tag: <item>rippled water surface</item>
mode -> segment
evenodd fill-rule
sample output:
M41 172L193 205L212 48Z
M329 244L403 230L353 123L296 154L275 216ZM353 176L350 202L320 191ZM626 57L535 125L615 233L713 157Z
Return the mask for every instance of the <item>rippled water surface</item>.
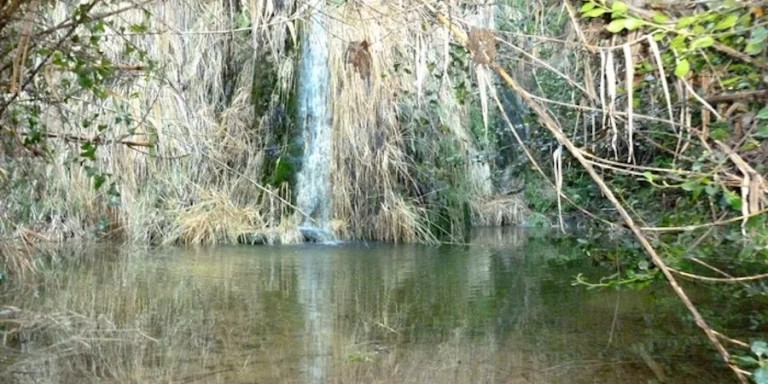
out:
M130 251L98 246L82 255L62 257L39 283L12 289L3 299L2 304L24 309L15 315L22 328L6 327L5 358L0 361L0 382L33 383L129 382L134 383L579 383L726 382L732 381L691 321L686 321L678 301L662 286L637 292L591 291L570 285L577 272L598 273L588 262L561 262L574 252L544 237L532 237L516 230L480 230L470 245L439 247L383 244L311 245L275 247L221 247L202 250Z

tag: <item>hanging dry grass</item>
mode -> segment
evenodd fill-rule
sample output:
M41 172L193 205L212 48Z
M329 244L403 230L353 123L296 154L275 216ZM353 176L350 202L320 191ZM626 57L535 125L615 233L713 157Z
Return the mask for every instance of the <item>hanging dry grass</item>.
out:
M467 159L463 177L468 201L492 199L491 165L480 156L476 140L468 127L468 106L459 104L455 96L455 91L446 71L451 60L449 53L450 36L445 29L424 29L420 27L423 16L417 11L407 11L389 2L367 0L363 5L354 2L338 7L332 16L341 22L331 24L330 34L334 37L331 42L334 150L333 176L335 217L341 222L346 222L345 233L353 238L363 237L383 240L436 241L428 229L430 216L418 196L422 187L415 182L415 168L421 166L408 156L407 147L429 140L449 140L458 142L460 155ZM403 108L425 109L427 89L437 94L442 112L436 124L443 127L438 137L425 137L401 118ZM484 51L495 52L493 34L481 27L493 27L493 6L480 6L475 13L478 41ZM488 130L487 92L494 92L487 70L477 65L479 89L484 107L484 124ZM444 70L441 75L431 75L429 67L435 63ZM426 161L438 162L438 152L433 148ZM477 222L493 221L483 217L485 210L476 211ZM399 66L409 68L408 74L396 71ZM412 199L398 197L404 195L418 195ZM426 191L428 195L440 191Z
M111 89L114 99L111 104L84 98L45 111L41 119L50 129L48 136L53 157L44 167L32 170L26 178L40 184L18 188L5 201L4 220L14 221L15 216L25 216L25 222L37 227L51 239L87 237L89 231L106 217L115 222L110 227L123 229L125 240L142 243L157 243L172 239L185 242L211 242L234 239L237 233L281 226L281 220L275 216L274 204L252 205L270 199L263 186L253 185L251 176L258 180L263 172L266 141L275 113L292 88L294 59L285 49L285 41L295 37L291 20L292 1L253 0L245 2L192 3L184 1L144 2L119 12L114 22L125 27L145 21L144 13L150 15L147 33L120 34L109 31L102 36L102 48L120 64L125 62L122 51L127 42L157 61L157 71L149 72L142 66ZM120 190L119 216L107 196L94 190L84 169L69 166L70 157L82 140L69 140L65 138L92 138L93 132L79 124L81 118L95 113L101 114L91 125L104 124L111 128L101 135L97 167L112 175ZM268 112L263 115L255 115L252 87L254 76L265 75L254 71L258 60L268 60L276 78L276 88L259 91L267 93ZM65 2L48 4L37 21L40 29L64 22L73 12ZM44 68L44 81L52 89L58 89L63 81L72 81L70 74ZM125 129L112 122L117 115L127 116L135 123ZM91 10L96 14L116 11L105 3ZM237 20L249 20L248 30L234 30ZM287 219L293 214L281 206L280 214Z
M332 36L330 52L333 121L332 125L334 156L332 169L334 210L338 233L349 238L368 238L393 241L435 241L430 232L421 230L426 226L427 216L397 196L398 191L409 178L409 165L404 150L403 134L397 120L397 102L396 93L404 88L403 80L389 75L389 70L394 67L394 44L402 43L409 30L393 30L398 22L404 22L408 15L398 14L384 2L369 2L367 7L341 6L333 15L345 22L334 23L330 31Z

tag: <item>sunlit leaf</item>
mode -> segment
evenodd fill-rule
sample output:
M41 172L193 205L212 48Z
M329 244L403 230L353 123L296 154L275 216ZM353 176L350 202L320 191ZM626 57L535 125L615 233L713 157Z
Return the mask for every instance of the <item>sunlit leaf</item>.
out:
M714 43L714 39L710 36L706 36L699 38L691 42L690 47L691 49L706 48L711 47Z
M626 25L627 19L616 19L611 22L607 27L606 25L606 30L611 31L609 32L615 33L619 32L624 29Z
M753 342L750 349L755 355L759 357L768 356L768 343L767 343L763 341L756 341L754 342Z
M742 200L741 197L732 191L728 190L727 190L725 191L724 192L724 196L728 205L730 206L732 210L737 211L741 211L742 204Z
M677 64L674 72L676 76L682 78L686 76L690 71L690 64L687 59L681 59Z
M683 35L677 35L672 40L670 44L670 48L677 51L682 50L686 48L686 37Z
M676 26L679 29L685 28L691 25L696 22L696 16L687 16L680 19L679 20Z
M641 27L644 24L642 20L638 19L626 19L625 29L630 30L634 30Z
M660 12L655 12L653 16L653 21L656 23L660 24L664 24L668 22L669 21L669 17L667 15Z
M739 17L735 14L729 14L729 15L722 19L716 24L715 29L716 30L722 30L731 28L736 25L737 22Z
M653 183L654 179L655 176L652 173L648 171L647 171L643 173L643 175L649 182Z
M768 384L768 367L761 367L756 370L755 371L753 375L753 380L754 380L756 384Z
M626 4L620 1L614 1L611 8L612 13L621 15L627 13L629 8Z
M580 13L584 13L593 9L596 7L596 3L590 1L582 5L582 6L579 11Z
M601 16L605 14L606 10L602 8L595 8L583 13L583 16L588 18L593 17L597 17Z
M745 53L746 53L753 56L758 55L763 51L764 47L765 46L761 43L750 43L752 42L748 43L745 49Z

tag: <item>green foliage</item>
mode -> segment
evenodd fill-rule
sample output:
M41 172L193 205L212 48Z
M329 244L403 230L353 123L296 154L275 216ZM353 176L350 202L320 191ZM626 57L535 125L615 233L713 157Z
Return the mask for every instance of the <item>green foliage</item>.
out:
M119 179L105 169L101 148L106 145L119 145L122 139L132 136L138 127L147 122L137 122L127 113L131 100L138 97L137 81L154 73L156 65L146 52L136 46L126 37L125 33L145 33L149 27L149 13L144 13L145 19L142 23L124 23L115 18L93 16L97 5L108 6L116 1L84 3L74 8L64 24L34 36L35 44L31 45L22 66L29 69L28 75L11 81L17 81L22 91L0 102L0 121L6 133L0 137L0 141L6 150L0 161L0 170L11 169L15 179L8 184L5 192L11 194L14 188L21 190L28 188L42 162L64 155L70 164L78 164L90 180L93 190L104 193L110 206L119 206L120 196ZM0 38L18 41L21 24L11 23L0 30ZM113 40L107 41L103 36L113 34L123 43L121 52L116 55L108 51L116 46ZM16 53L0 58L0 71L8 71ZM43 73L57 73L58 83L40 79ZM141 76L134 76L124 71L123 67L129 67ZM28 9L21 8L16 16L21 20ZM36 203L32 200L18 203L25 205ZM0 88L7 88L8 84L0 82ZM33 103L26 102L25 98L38 101ZM26 215L10 215L19 218Z
M606 172L602 175L619 200L643 226L684 226L740 216L745 205L740 188L723 181L724 168L739 174L731 159L715 141L727 144L764 176L765 170L762 152L768 133L768 110L760 100L741 99L737 114L718 120L714 117L707 124L708 132L687 140L681 136L701 130L703 108L697 100L680 100L678 92L672 90L670 99L676 115L681 104L687 105L692 116L691 130L681 134L667 124L638 120L647 142L636 139L634 164L668 170L664 172L644 171L640 176L619 172ZM763 25L762 8L756 10L751 3L726 1L701 7L672 7L662 9L638 8L621 1L585 0L579 10L586 24L599 17L603 23L603 36L624 37L635 30L635 37L650 34L658 44L661 63L657 62L653 51L635 55L635 82L632 89L635 113L667 119L665 94L658 79L660 64L664 67L670 89L677 79L689 82L702 99L716 93L764 90L765 68L756 64L764 61L768 32ZM739 222L691 232L647 233L668 266L697 273L692 257L722 259L723 254L730 257L718 267L736 275L754 273L754 263L765 261L767 244L764 215L748 220L743 232ZM595 225L581 243L581 250L595 261L611 268L619 268L622 272L595 283L579 277L575 283L591 287L641 286L659 278L659 273L646 260L645 252L635 244L605 244L603 239L613 233L612 229ZM566 158L565 189L568 195L588 196L575 201L592 212L603 212L609 209L604 199L585 184L574 183L584 176L579 166ZM582 143L600 158L610 159L615 156L607 138ZM731 295L754 294L763 290L754 284L722 291ZM708 89L696 88L698 79L713 76L720 80ZM565 111L552 108L556 116L564 121L574 120ZM725 105L714 105L722 114L733 103L727 100ZM628 90L619 88L619 106ZM544 136L541 148L554 141ZM743 128L744 121L755 122L751 128ZM601 216L611 221L616 219L609 214ZM678 156L681 147L685 147L684 156ZM708 276L712 271L697 271ZM752 269L740 269L746 265L752 265ZM544 82L544 93L550 92Z
M752 370L752 380L757 384L768 384L768 343L761 340L757 340L752 343L750 347L751 355L745 355L737 354L731 357L731 362L744 369Z
M631 13L628 5L620 1L613 1L610 7L602 0L589 0L579 9L584 18L594 18L609 14L612 20L605 28L610 33L620 33L625 30L629 31L641 29L645 32L653 35L655 40L668 43L669 49L661 54L665 63L675 62L674 74L678 77L686 77L693 71L704 69L708 66L708 55L714 55L713 47L720 45L726 46L751 56L758 56L765 51L765 42L768 37L768 30L752 15L752 11L748 4L732 0L724 2L722 6L712 8L706 11L686 15L675 20L669 15L659 11L655 12L650 20L646 19L639 15ZM760 79L750 79L750 84L756 82Z

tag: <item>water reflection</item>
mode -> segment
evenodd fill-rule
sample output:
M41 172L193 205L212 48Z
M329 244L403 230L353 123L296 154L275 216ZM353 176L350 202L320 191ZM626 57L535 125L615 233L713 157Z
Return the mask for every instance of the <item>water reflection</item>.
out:
M305 250L301 259L298 278L299 282L299 303L303 306L305 314L305 334L303 363L306 377L305 384L326 384L330 365L330 358L334 320L333 314L332 285L333 267L332 258L324 257L329 252L321 252L328 249L319 246L313 250Z
M64 259L45 274L40 283L13 287L0 303L24 309L14 321L25 326L5 327L5 359L0 359L0 383L156 382L245 383L511 383L728 382L728 371L717 367L717 359L692 323L681 320L681 307L664 289L622 293L619 300L616 292L588 292L568 285L577 272L590 272L591 265L556 262L571 249L560 247L545 237L538 238L516 231L481 231L469 245L439 247L369 244L350 244L341 246L225 247L208 250L153 253L97 247Z

